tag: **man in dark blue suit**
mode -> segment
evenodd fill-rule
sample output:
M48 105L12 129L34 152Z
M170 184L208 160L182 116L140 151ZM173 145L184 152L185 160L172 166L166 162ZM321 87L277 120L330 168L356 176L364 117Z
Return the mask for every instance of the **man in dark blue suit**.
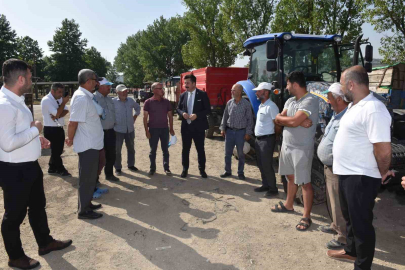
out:
M205 92L196 88L196 77L192 74L184 76L184 85L187 91L181 94L177 110L178 114L183 116L181 128L182 140L183 147L182 152L182 159L183 171L181 175L182 178L187 177L189 165L189 154L192 142L194 142L198 155L198 159L200 174L203 178L207 178L207 175L205 171L205 165L206 161L204 145L205 135L205 130L209 128L207 117L207 115L211 113L211 109L209 99Z

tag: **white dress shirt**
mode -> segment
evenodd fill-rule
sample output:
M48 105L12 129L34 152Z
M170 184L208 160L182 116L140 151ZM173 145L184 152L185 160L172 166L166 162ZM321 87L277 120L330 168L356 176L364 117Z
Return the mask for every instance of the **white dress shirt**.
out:
M8 90L3 86L0 91L0 161L11 163L18 163L36 161L41 155L41 145L39 137L39 130L35 127L31 127L31 122L34 120L31 112L25 104L23 96L21 97Z
M52 120L51 115L56 116L58 108L59 108L59 104L62 104L62 96L60 99L56 100L50 91L50 93L44 97L41 101L41 106L44 126L56 127L61 126L63 127L65 123L64 122L64 117L60 117L59 119L56 119L56 121ZM67 105L66 107L65 105L64 110L68 110Z
M104 145L104 134L101 122L100 117L93 102L94 95L86 89L79 87L75 92L72 98L71 102L71 106L70 121L78 122L78 126L73 140L73 150L77 153L86 151L90 149L101 150Z

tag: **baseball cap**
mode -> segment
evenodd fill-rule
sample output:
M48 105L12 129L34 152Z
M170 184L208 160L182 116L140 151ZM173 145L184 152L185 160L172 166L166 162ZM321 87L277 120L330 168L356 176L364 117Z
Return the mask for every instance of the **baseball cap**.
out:
M273 84L266 82L261 82L258 86L258 87L251 89L255 91L263 90L267 90L271 91L275 89L275 86L274 88Z
M326 94L330 92L340 96L344 96L344 94L341 89L341 84L339 83L333 83L326 91L322 92L322 94Z
M117 92L122 92L126 90L128 90L128 88L123 84L121 84L117 86L116 89Z
M113 83L108 81L105 77L100 77L101 80L99 82L100 85L113 85Z

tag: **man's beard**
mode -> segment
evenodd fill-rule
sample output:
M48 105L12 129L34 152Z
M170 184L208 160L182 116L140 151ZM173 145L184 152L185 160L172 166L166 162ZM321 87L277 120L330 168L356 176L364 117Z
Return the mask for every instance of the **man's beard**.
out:
M32 85L28 85L30 84L28 83L24 85L20 90L21 95L28 93L31 93L31 89Z
M344 97L346 98L348 102L352 102L353 100L353 96L352 91L351 93L348 89L346 93L344 93Z

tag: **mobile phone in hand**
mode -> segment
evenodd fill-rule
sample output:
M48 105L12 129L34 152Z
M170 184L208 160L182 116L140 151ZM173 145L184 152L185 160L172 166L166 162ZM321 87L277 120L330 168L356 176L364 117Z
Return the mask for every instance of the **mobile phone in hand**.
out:
M64 98L65 97L69 96L69 92L67 90L64 94Z

